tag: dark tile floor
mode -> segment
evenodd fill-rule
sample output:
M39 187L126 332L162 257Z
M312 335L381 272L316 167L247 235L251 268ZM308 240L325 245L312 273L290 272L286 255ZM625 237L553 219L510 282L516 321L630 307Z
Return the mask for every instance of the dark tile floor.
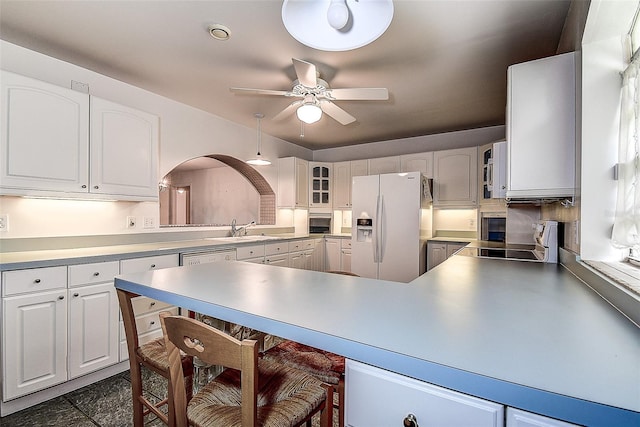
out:
M38 427L42 426L63 427L121 427L132 426L132 412L131 385L129 371L122 373L72 392L16 413L0 418L0 427ZM153 372L143 370L143 380L150 399L162 399L166 397L167 389L166 380ZM145 427L165 426L162 422L153 415L145 417ZM337 408L334 408L334 426L338 427L337 416ZM313 427L319 426L319 417L315 416L312 422Z

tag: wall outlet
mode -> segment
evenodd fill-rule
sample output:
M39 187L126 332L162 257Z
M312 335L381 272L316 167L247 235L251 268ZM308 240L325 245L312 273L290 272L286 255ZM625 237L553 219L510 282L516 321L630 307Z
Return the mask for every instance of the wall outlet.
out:
M126 227L129 228L135 228L136 226L136 217L134 216L127 216L127 220Z
M144 217L143 228L148 229L155 228L155 222L153 217Z
M0 214L0 232L7 232L9 229L9 225L8 214Z

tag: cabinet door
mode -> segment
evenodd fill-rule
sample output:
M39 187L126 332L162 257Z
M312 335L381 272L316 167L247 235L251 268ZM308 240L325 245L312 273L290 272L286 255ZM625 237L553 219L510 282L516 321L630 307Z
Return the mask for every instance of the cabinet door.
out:
M476 207L477 201L477 147L438 151L434 153L434 187L433 202L434 206Z
M577 427L577 425L542 416L513 408L507 408L506 426L509 427Z
M102 368L118 362L119 325L118 314L118 302L115 288L112 281L106 283L69 289L69 379L74 378Z
M304 253L305 252L294 252L289 254L289 262L288 266L291 268L302 269L306 269L306 259Z
M446 254L447 258L451 256L460 249L466 246L468 244L464 243L447 243L447 245Z
M407 377L347 359L346 366L346 394L345 421L347 425L354 427L385 426L402 426L405 418L409 413L414 415L418 425L433 426L454 426L499 427L503 426L504 411L501 405L449 390Z
M508 182L507 197L553 197L574 196L575 178L576 81L575 52L551 57L510 66L507 74L508 80L507 116L506 120L508 147Z
M67 381L67 308L66 289L57 290L5 298L3 302L3 322L2 326L3 352L3 400L9 400Z
M447 243L433 243L429 242L427 248L428 246L427 265L427 270L431 269L443 262L447 259Z
M369 174L368 169L368 161L366 160L356 160L350 162L351 170L351 176L352 178L356 176L365 176Z
M281 254L277 255L273 255L267 256L266 255L264 264L270 265L286 267L290 266L289 265L289 254Z
M89 119L89 95L8 72L2 71L1 78L2 86L0 157L0 181L4 194L26 194L30 192L3 190L7 188L31 190L74 192L88 193Z
M400 172L400 156L392 156L390 157L386 157L370 159L368 161L368 165L369 175L373 175L391 173L396 173Z
M91 178L90 191L94 193L130 196L146 200L158 198L158 181L157 177L158 157L158 117L153 115L92 96L91 101Z
M351 272L351 250L349 249L341 249L341 265L340 270L342 271Z
M337 209L343 208L347 209L351 207L351 162L338 162L333 164L333 207Z
M424 153L421 153L405 155L400 156L401 168L401 172L410 172L417 171L422 173L428 177L433 179L433 152L428 152Z
M325 241L325 271L339 271L341 268L341 243L340 239L327 238Z
M321 163L309 162L310 175L309 182L310 187L309 192L309 207L320 208L332 208L332 181L332 165L328 163Z
M287 208L296 208L307 207L309 202L308 191L308 162L304 160L292 157L278 159L278 179L277 202L278 207Z

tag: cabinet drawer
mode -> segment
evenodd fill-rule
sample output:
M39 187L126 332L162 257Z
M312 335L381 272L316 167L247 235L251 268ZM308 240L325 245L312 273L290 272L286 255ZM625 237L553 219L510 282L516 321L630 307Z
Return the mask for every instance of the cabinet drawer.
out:
M57 267L51 267L30 269L2 272L2 295L6 296L24 293L40 291L67 287L67 266L61 266Z
M93 263L90 264L74 265L68 267L68 283L70 287L74 286L101 283L113 280L114 276L119 275L119 264L116 260L111 262Z
M123 274L148 271L151 270L179 266L179 254L172 254L170 255L164 255L140 258L129 259L120 261L120 273Z
M136 317L154 311L165 309L168 307L171 307L171 304L164 302L158 301L144 296L140 296L132 299L132 305L134 313Z
M265 245L254 245L241 247L236 248L236 255L238 260L242 260L259 257L264 257L265 253Z
M155 330L139 336L138 338L140 346L162 336L163 334L161 329ZM124 335L121 335L122 339L120 342L119 355L119 359L121 362L128 359L128 351L126 339Z
M159 315L160 311L156 311L140 316L136 316L136 325L139 336L146 333L160 328L161 327L159 319ZM126 336L124 328L124 322L120 320L120 336L122 339L126 339ZM161 311L167 311L174 315L178 315L178 307L172 307Z
M346 409L345 413L347 425L354 427L363 427L376 425L385 426L403 425L403 421L408 414L414 414L419 425L448 426L502 427L504 422L504 410L502 405L458 393L420 381L347 359L346 372Z
M265 255L269 256L270 255L275 255L284 254L288 253L288 243L286 242L277 242L279 243L275 243L265 244Z
M351 249L352 247L352 243L351 239L341 239L341 248L344 249Z
M288 245L289 252L292 252L308 250L313 249L315 245L314 240L310 239L305 239L307 240L290 241Z

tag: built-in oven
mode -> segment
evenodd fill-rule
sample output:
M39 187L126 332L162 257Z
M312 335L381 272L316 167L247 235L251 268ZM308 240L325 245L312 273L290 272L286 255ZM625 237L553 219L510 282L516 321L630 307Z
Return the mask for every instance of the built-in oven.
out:
M485 241L504 242L506 241L506 212L481 212L480 229L481 227L481 240Z
M321 213L309 213L309 234L331 234L331 214Z

